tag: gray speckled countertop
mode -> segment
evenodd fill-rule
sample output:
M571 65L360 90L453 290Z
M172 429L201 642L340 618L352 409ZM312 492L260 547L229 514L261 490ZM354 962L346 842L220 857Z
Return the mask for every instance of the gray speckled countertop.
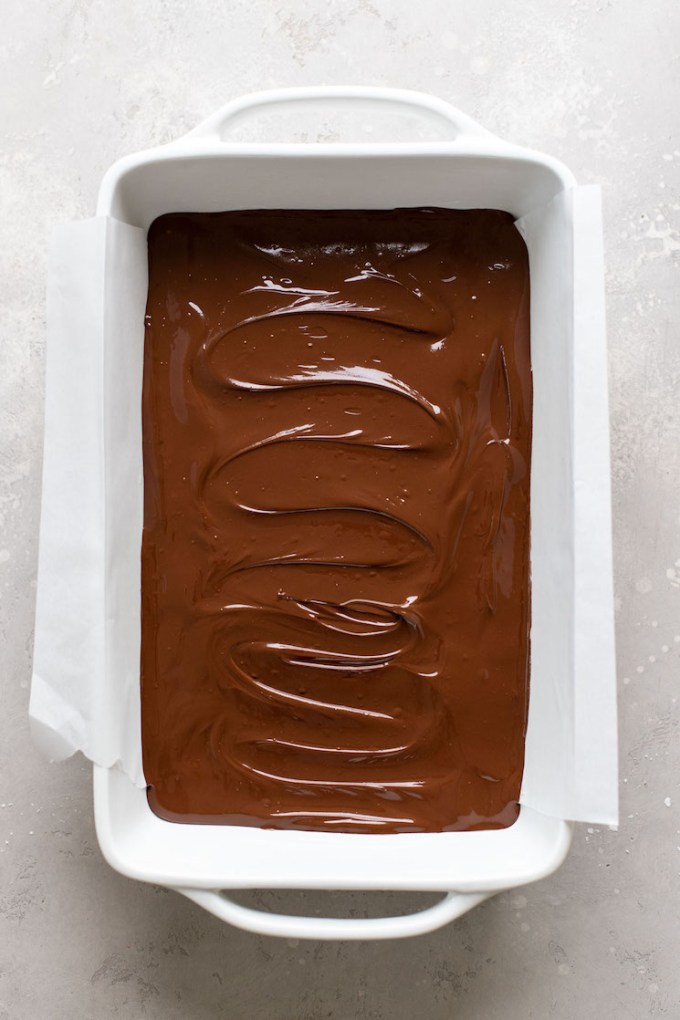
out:
M2 305L0 465L0 602L4 678L0 761L0 1020L146 1018L157 1020L389 1020L495 1020L680 1017L680 765L678 669L680 665L680 194L680 5L660 0L421 1L175 0L53 0L37 6L9 0L2 43L1 266ZM397 85L430 91L451 100L497 133L564 159L582 182L602 182L605 195L622 792L620 831L579 825L570 857L555 877L493 899L443 931L395 943L298 943L259 938L228 927L175 894L135 884L115 874L101 859L93 830L89 767L80 759L49 766L30 745L26 718L34 607L42 432L45 256L49 230L58 221L92 214L100 176L118 156L181 134L228 98L261 87L332 82Z

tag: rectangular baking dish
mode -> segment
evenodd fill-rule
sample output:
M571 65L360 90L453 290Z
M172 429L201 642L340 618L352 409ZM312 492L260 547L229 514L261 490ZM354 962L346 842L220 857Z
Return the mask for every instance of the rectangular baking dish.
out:
M254 208L391 208L409 206L501 209L520 217L575 185L570 171L556 160L502 141L441 100L401 90L328 87L259 93L230 103L178 142L120 159L107 173L100 188L97 213L146 229L157 216L170 212L206 212ZM120 770L94 767L94 796L97 833L103 853L113 867L130 877L175 888L223 919L241 927L266 934L316 938L391 938L422 933L452 920L494 892L534 881L556 870L569 850L571 824L522 805L518 821L508 829L457 833L378 835L276 831L232 826L176 824L159 819L148 807L145 790L137 788ZM574 587L560 565L573 559L572 472L569 426L572 397L570 353L567 349L543 350L535 320L541 301L540 267L531 265L532 353L535 391L532 489L543 480L543 464L558 443L566 451L552 499L553 520L531 521L533 595L531 696L535 696L555 666L539 639L545 613L553 614L550 632L561 636L551 656L566 658L565 676L573 659ZM374 117L395 104L426 120L448 136L445 140L413 143L235 143L225 139L235 122L267 106L304 102L330 105L352 101ZM229 898L228 890L248 888L388 890L435 890L448 894L435 906L413 915L365 920L279 916L245 908ZM108 633L111 644L122 647L139 624L139 584L130 598L120 597ZM571 224L556 220L550 242L572 251ZM130 549L126 575L138 578L139 540ZM141 376L129 379L131 405L141 401ZM130 528L113 510L106 522L107 531ZM130 455L141 472L141 429ZM137 647L121 668L138 669Z

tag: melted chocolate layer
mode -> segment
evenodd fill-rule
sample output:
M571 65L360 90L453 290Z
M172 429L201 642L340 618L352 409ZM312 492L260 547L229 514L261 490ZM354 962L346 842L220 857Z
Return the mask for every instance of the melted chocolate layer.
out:
M354 832L407 832L502 827L515 821L522 772L527 701L529 598L529 475L532 395L529 350L529 280L526 248L508 213L419 209L363 212L262 211L163 215L150 228L143 409L145 489L142 591L142 689L144 766L152 809L166 819Z

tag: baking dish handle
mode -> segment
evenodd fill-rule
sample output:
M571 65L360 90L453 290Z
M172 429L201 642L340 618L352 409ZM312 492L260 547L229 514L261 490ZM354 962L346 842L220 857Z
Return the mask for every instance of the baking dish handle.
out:
M456 919L494 894L494 892L470 893L449 892L439 902L423 910L407 915L372 918L332 918L283 915L250 908L237 903L223 890L188 888L175 889L220 919L240 928L260 935L315 940L377 940L409 937L433 931Z
M397 106L418 114L424 119L446 126L455 140L466 138L495 138L492 134L457 108L437 97L421 92L403 89L356 86L316 86L267 90L249 94L238 98L226 104L175 143L180 145L193 139L200 139L220 142L237 121L242 120L266 107L295 103L324 105L359 102L371 106Z

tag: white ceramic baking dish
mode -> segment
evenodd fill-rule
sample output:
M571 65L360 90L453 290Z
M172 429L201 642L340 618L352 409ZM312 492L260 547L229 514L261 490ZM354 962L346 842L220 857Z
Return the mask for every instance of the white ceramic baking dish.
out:
M557 161L502 141L441 100L402 90L332 87L258 93L230 103L178 142L121 159L106 174L99 193L98 213L146 229L159 214L180 211L208 212L242 208L389 208L411 206L503 209L519 217L574 185L571 173ZM234 925L265 934L317 938L391 938L429 931L457 917L494 892L532 882L556 870L566 855L570 841L570 824L523 806L516 824L505 830L429 834L369 835L259 830L247 827L176 824L161 820L149 810L145 793L118 770L94 767L95 822L102 851L112 866L127 876L173 888ZM442 141L402 143L310 144L231 143L226 136L237 121L274 104L313 103L329 106L358 102L373 122L395 105L426 120L445 137ZM261 888L443 891L447 895L433 907L409 916L357 919L282 916L246 908L230 899L228 890ZM535 386L548 404L572 399L560 381L570 371L564 351L537 351L533 351ZM540 585L555 585L554 595L569 616L574 589L546 570ZM551 535L532 526L532 567L550 557ZM547 666L539 648L532 657L531 690L539 690ZM571 492L570 459L565 456L562 494ZM548 455L536 435L533 472L540 471L539 458ZM538 283L532 266L532 332ZM133 600L121 612L140 615L139 600ZM553 228L568 231L556 241L570 249L569 226ZM138 544L129 554L138 557Z

